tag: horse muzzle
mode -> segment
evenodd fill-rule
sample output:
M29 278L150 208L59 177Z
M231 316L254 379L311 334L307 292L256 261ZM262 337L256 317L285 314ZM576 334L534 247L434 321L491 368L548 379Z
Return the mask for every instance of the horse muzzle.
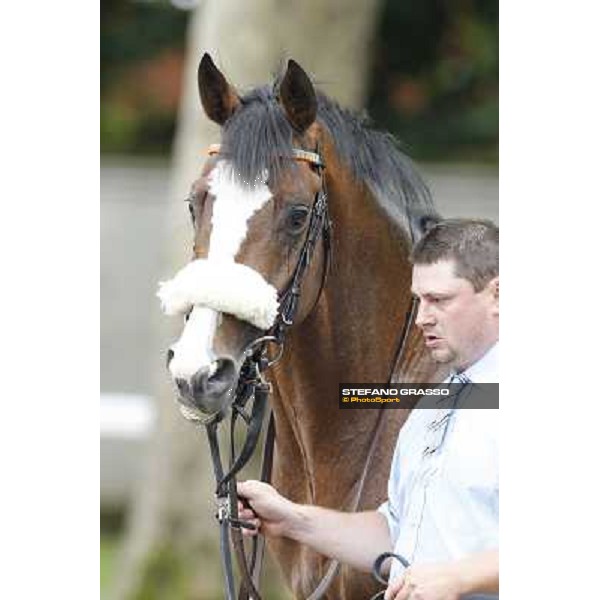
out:
M211 415L219 412L226 408L232 401L238 377L238 370L233 360L228 358L218 358L210 366L200 368L190 378L175 377L174 382L177 389L179 402L187 407L207 415Z

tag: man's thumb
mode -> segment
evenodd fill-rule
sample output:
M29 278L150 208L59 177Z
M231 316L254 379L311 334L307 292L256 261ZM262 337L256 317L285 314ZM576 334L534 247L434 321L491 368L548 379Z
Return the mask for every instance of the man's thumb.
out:
M237 482L237 491L238 495L246 498L251 499L256 491L256 481L252 480L245 480L247 481Z

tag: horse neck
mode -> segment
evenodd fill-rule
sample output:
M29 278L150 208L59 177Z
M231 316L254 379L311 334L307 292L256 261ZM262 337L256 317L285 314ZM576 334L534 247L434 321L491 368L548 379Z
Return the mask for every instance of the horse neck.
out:
M411 267L408 259L409 243L405 233L398 224L392 222L364 185L359 185L328 159L327 191L333 228L331 269L318 303L307 318L288 332L284 357L274 372L275 387L274 410L278 435L278 462L281 473L291 468L296 473L302 464L304 478L283 476L282 490L298 500L335 504L345 503L365 465L359 461L348 461L348 455L365 456L373 437L378 410L339 410L338 405L338 384L344 382L388 382L396 350L410 300ZM330 475L333 469L336 474L336 486L331 486ZM398 423L399 415L390 414L387 420Z
M332 174L327 181L331 219L333 223L332 262L328 280L313 319L309 319L294 333L327 359L322 365L324 369L333 365L340 382L353 381L388 382L393 359L406 313L410 305L412 268L409 259L410 244L406 233L398 223L392 221L365 185L355 183L341 168L337 177Z

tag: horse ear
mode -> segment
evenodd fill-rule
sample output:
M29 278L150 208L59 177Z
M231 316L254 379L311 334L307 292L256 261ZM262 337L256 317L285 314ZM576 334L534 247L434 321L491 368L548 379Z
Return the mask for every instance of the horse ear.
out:
M442 220L441 216L434 212L428 212L424 213L418 210L416 211L412 211L409 218L410 224L411 236L413 239L413 243L415 243L428 233L432 229Z
M240 103L239 97L235 91L215 65L208 53L204 53L198 68L198 84L200 97L204 110L209 118L222 126L233 113Z
M289 121L298 132L303 132L316 120L317 106L317 100L314 88L308 76L302 68L295 61L290 59L288 63L288 67L279 87L279 95L281 104Z
M437 214L433 214L429 214L421 215L418 219L418 226L422 233L425 234L435 227L443 219Z

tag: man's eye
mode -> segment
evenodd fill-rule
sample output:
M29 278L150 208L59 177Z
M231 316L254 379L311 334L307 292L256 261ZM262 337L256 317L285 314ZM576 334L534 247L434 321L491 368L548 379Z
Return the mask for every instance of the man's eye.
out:
M303 205L293 206L289 213L286 220L286 228L289 232L294 233L299 233L303 228L307 220L310 211L308 207Z

